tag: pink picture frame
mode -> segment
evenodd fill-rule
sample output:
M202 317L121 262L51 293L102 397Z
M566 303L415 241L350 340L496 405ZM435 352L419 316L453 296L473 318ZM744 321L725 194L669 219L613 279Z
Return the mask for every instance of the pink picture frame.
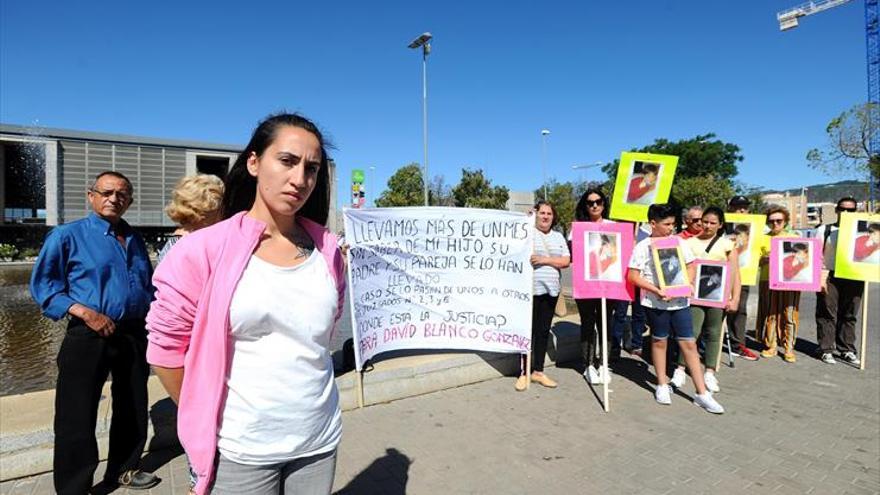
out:
M573 298L578 299L590 299L603 298L627 301L633 301L634 289L627 281L627 270L633 250L634 224L625 222L602 221L604 222L576 222L572 224L572 270Z
M651 240L651 252L654 264L655 273L658 279L658 286L670 297L690 297L692 293L692 288L683 254L681 240L678 236L655 238Z
M808 292L818 292L821 287L822 248L821 239L800 237L772 237L771 244L769 266L770 277L769 286L771 290L782 290Z
M721 261L698 259L694 261L695 278L693 294L689 301L693 305L720 308L726 307L729 301L732 282L732 273L730 265L727 261Z

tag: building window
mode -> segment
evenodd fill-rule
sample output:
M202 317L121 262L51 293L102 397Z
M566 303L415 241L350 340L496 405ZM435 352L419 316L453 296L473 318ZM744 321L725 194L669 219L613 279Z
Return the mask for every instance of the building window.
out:
M229 158L225 157L198 155L196 157L196 169L199 174L209 174L224 178L229 168Z
M3 194L0 194L0 209L3 215L0 222L17 223L45 223L46 214L45 153L45 147L42 143L20 142L5 142L0 142L0 185L3 189Z

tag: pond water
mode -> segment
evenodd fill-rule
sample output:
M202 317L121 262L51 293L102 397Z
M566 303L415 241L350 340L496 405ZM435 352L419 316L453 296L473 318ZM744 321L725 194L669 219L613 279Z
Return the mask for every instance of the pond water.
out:
M56 357L65 333L66 320L55 322L42 316L37 305L31 298L28 287L32 266L0 265L0 396L18 394L54 388L57 374ZM337 331L331 344L331 351L340 350L345 340L351 337L351 320L347 302Z

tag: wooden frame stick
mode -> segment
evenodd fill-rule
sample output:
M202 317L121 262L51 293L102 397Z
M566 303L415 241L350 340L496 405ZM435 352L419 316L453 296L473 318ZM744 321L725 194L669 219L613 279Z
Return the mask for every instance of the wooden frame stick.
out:
M859 370L865 370L866 364L867 338L867 324L869 304L869 299L870 283L866 281L864 283L864 291L862 301L862 323L861 334L860 357L860 361Z
M610 378L610 371L608 368L608 343L607 334L608 330L607 319L607 301L604 296L601 300L602 336L602 365L605 375L604 377L600 375L603 385L603 408L606 413L610 411L608 382Z
M364 406L364 398L363 375L363 370L356 370L356 381L358 408L362 409Z

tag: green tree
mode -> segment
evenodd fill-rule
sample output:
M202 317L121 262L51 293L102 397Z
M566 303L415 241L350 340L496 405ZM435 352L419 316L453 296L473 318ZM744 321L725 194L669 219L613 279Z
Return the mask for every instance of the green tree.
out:
M445 178L441 174L433 178L429 183L428 189L429 199L429 205L434 206L455 206L455 202L452 194L451 187L445 183Z
M654 143L633 151L647 153L652 153L678 156L679 160L675 175L677 180L681 178L698 177L710 175L721 180L732 180L738 173L737 163L743 160L740 148L735 144L723 142L717 139L714 133L703 134L692 138L673 142L663 138L655 139ZM602 169L613 183L616 177L619 159L603 166Z
M455 206L464 207L495 209L505 209L509 196L509 191L507 187L501 186L492 186L491 182L485 177L482 169L472 170L466 168L462 170L462 177L459 183L451 190Z
M670 200L684 207L699 205L705 207L712 206L725 207L729 198L736 194L733 186L730 181L718 179L711 175L694 177L676 178L673 184Z
M654 143L631 151L679 156L679 160L676 170L670 200L683 206L700 205L705 206L714 205L724 207L728 199L736 192L734 178L738 173L737 163L743 160L740 148L736 144L724 142L716 138L714 132L696 136L696 137L673 142L663 138L655 139ZM619 158L601 167L609 178L609 189L612 195L619 164Z
M421 168L419 164L415 163L411 163L398 169L388 180L387 188L382 193L375 201L376 206L381 207L404 206L420 206L424 205L424 188Z
M567 234L571 224L574 220L574 211L577 202L584 189L586 191L586 184L579 188L574 182L558 182L555 178L551 178L547 184L547 198L553 205L557 211L558 219L558 224L563 234ZM536 199L541 200L544 196L544 190L543 185L535 189L534 193Z
M828 143L823 150L815 148L808 151L806 157L810 166L828 175L850 175L854 172L860 175L866 175L870 172L875 177L880 176L880 155L871 156L869 152L869 145L873 132L880 132L871 125L871 113L880 112L876 104L866 103L851 108L832 119L826 128Z

